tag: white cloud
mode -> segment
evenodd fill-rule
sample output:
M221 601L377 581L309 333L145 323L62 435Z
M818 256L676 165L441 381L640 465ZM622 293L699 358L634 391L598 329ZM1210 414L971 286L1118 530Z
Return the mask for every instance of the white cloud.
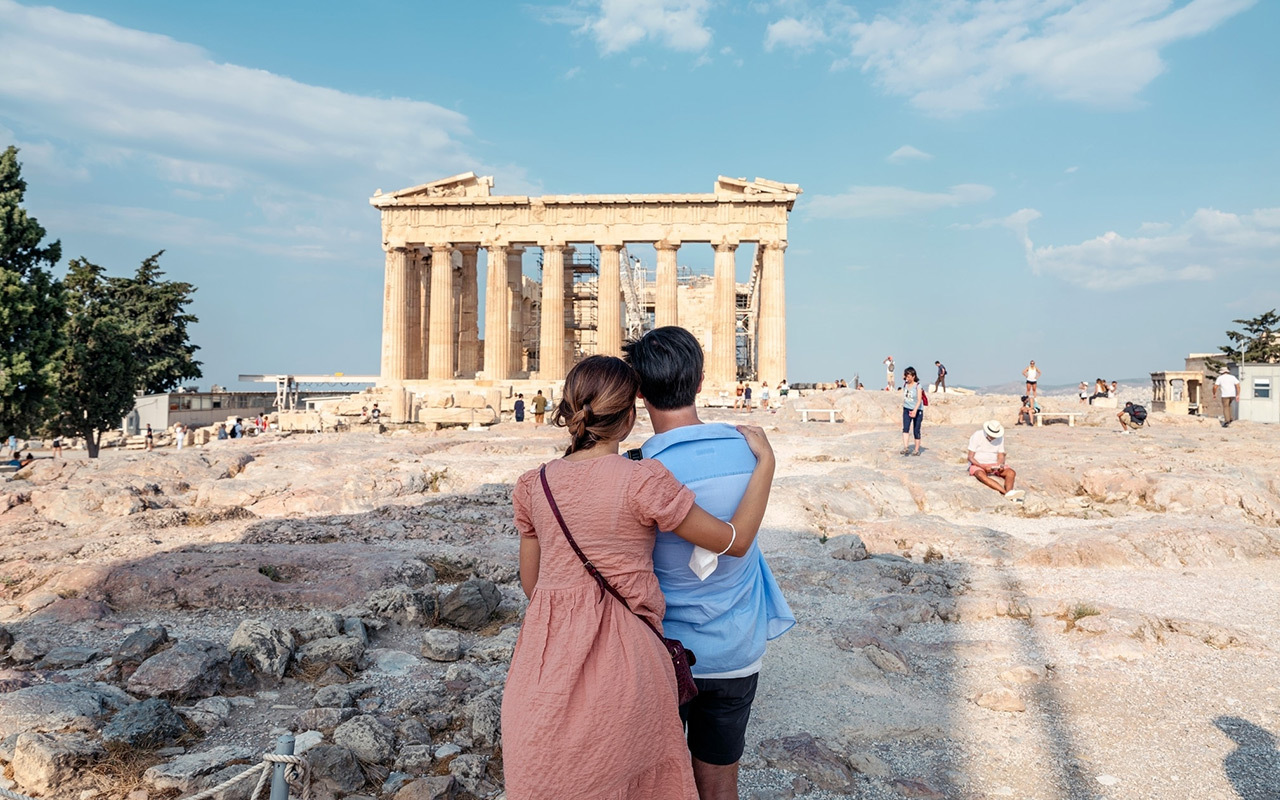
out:
M909 145L903 145L889 155L886 159L888 162L897 164L913 160L931 160L934 156Z
M1180 225L1143 223L1138 236L1125 236L1112 231L1077 244L1034 246L1027 225L1042 215L1034 209L1023 209L1003 219L986 221L978 226L999 224L1009 228L1022 240L1028 264L1035 274L1054 277L1091 290L1114 290L1167 281L1208 280L1225 273L1252 270L1275 271L1280 261L1280 208L1269 208L1242 215L1202 208Z
M37 168L55 147L65 163L82 165L87 172L130 169L175 185L175 195L190 200L234 199L238 207L294 199L279 229L284 237L306 230L345 230L368 222L365 200L378 186L392 189L484 166L467 153L463 142L472 138L464 115L421 100L361 96L301 82L258 69L216 62L203 49L165 36L121 27L101 18L0 1L0 120L38 142L24 150L23 160ZM167 229L210 238L210 227L169 221Z
M564 74L564 78L567 80L573 79L575 77L581 72L581 66L575 66L567 70Z
M1064 171L1065 174L1073 174L1079 170L1078 166L1073 165L1066 168Z
M589 34L596 42L602 54L607 55L622 52L645 40L653 40L673 50L695 52L705 49L712 42L712 32L705 23L711 0L600 0L593 13L589 13L579 29L580 33Z
M766 51L772 51L779 46L799 50L808 50L816 44L826 40L827 36L820 21L811 17L800 19L793 17L786 17L769 24L766 30L765 45Z
M854 186L847 192L836 195L817 195L804 206L813 217L841 219L897 217L930 212L941 209L983 202L995 196L995 190L988 186L976 184L963 184L950 187L947 192L925 192L894 186Z
M1160 51L1170 44L1200 35L1255 4L1256 0L987 0L971 3L957 0L929 0L902 6L869 21L850 24L850 56L886 93L908 97L915 107L939 115L957 114L990 107L1000 92L1022 85L1061 100L1111 107L1131 105L1139 92L1166 69Z

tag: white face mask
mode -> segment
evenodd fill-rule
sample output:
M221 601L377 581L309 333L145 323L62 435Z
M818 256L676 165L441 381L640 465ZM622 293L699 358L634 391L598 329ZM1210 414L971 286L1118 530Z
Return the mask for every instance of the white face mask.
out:
M714 572L718 565L718 554L700 547L695 546L688 565L700 581L704 581Z

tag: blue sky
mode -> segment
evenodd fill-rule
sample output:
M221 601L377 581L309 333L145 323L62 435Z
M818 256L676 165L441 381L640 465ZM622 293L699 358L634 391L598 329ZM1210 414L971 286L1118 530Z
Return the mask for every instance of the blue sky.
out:
M1280 305L1280 3L1249 0L914 0L904 3L675 0L597 0L566 3L224 2L211 6L150 0L26 5L0 0L0 143L21 146L31 212L75 255L124 273L161 248L168 276L194 282L206 386L245 372L377 372L383 261L373 195L469 170L494 175L498 193L707 192L718 174L799 183L805 189L792 214L787 255L790 380L874 377L885 354L919 368L941 358L962 386L1007 382L1033 357L1051 384L1177 368L1188 351L1217 348L1230 321ZM712 248L693 244L681 250L682 263L708 268Z

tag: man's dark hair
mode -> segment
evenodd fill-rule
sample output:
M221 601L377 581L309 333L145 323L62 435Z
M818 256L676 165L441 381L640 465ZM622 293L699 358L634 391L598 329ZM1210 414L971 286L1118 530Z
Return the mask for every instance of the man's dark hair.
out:
M704 357L702 349L697 340L688 330L677 326L665 326L650 331L623 346L624 358L640 376L640 391L647 403L657 410L673 410L694 405L703 374Z

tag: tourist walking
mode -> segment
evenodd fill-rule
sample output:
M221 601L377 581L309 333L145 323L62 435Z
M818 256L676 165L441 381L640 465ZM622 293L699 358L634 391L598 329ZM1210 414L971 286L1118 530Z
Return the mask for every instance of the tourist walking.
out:
M177 423L174 427L174 433L176 448L179 451L183 450L185 444L186 432L185 426L181 423Z
M935 389L936 393L940 394L945 392L945 381L948 373L946 367L939 361L935 361L935 365L937 369L937 375L935 383Z
M52 441L52 451L54 460L62 457L62 450L63 448L61 436L55 436Z
M723 522L696 505L693 493L656 460L632 460L618 454L619 444L633 430L639 377L621 359L597 354L571 368L552 422L568 429L572 439L565 456L519 477L513 495L515 524L520 536L520 581L529 602L509 670L502 700L502 733L506 796L512 800L599 798L622 800L693 800L699 796L678 712L678 690L671 657L660 639L664 601L653 567L654 529L674 530L695 545L741 558L751 551L766 506L774 467L773 453L762 430L751 425L738 428L757 460L744 497L731 522ZM618 595L606 597L606 585Z
M734 410L741 409L743 404L744 385L740 380L735 389L735 395Z
M15 434L11 434L7 437L6 446L9 456L12 457L16 455L18 450L17 437Z
M1081 381L1078 387L1078 394L1080 402L1082 405L1087 403L1089 399L1089 389L1086 381Z
M790 387L786 379L784 378L778 387L778 399L780 404L785 404L788 396Z
M915 368L910 366L903 371L904 380L902 417L903 425L903 447L900 454L919 456L921 452L921 429L924 413L923 407L924 393L918 381L918 377ZM914 439L914 452L911 448L912 435Z
M532 403L535 419L535 426L540 426L544 424L546 410L549 404L549 402L543 394L542 390L537 390L536 394L532 401Z
M523 393L518 393L513 407L514 413L514 419L516 423L523 423L525 416L525 404Z
M762 410L770 410L770 389L767 382L762 382L759 395L760 403Z
M1233 420L1233 409L1232 405L1238 396L1240 381L1224 367L1219 370L1219 377L1214 381L1213 390L1213 397L1221 397L1222 407L1222 415L1218 418L1223 428L1229 427Z
M716 558L715 553L699 550L661 525L653 553L654 567L666 601L664 631L695 651L698 662L691 668L700 693L680 709L687 726L687 742L702 800L737 800L739 763L745 748L746 730L768 641L780 637L796 623L758 544L741 557ZM703 374L704 355L696 338L684 328L669 326L652 330L622 349L641 378L641 393L655 433L641 448L642 455L664 464L681 483L695 488L697 503L722 520L729 520L748 495L757 460L739 427L701 422L695 402Z
M147 423L146 427L144 437L146 451L152 451L154 448L154 435L151 424Z
M1016 472L1006 465L1006 456L1003 425L996 420L990 420L978 431L971 435L968 445L968 472L982 484L1001 493L1010 501L1019 502L1025 498L1025 491L1015 489Z
M892 355L886 357L884 364L886 371L886 391L892 391L896 388L895 379L895 366Z
M1042 373L1038 368L1035 361L1031 360L1028 366L1022 371L1026 384L1026 394L1033 397L1037 397L1037 385Z
M743 406L747 412L751 412L753 409L752 394L752 388L750 384L746 384L744 387L743 396Z

